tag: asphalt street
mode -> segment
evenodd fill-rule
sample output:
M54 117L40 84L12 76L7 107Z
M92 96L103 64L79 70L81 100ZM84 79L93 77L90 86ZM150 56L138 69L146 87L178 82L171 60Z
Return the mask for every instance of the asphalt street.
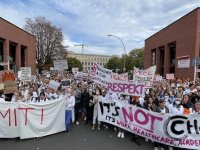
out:
M102 127L101 131L97 131L99 130L92 131L90 126L89 125L85 125L82 123L78 124L80 125L75 125L74 123L69 134L65 132L58 133L53 135L51 135L37 139L28 139L24 140L16 139L0 139L0 150L153 150L153 143L149 141L150 142L145 142L144 139L140 139L141 145L139 146L135 143L130 141L130 134L129 136L126 132L125 137L126 138L122 139L117 137L117 131L116 133L113 129L107 130L103 129Z

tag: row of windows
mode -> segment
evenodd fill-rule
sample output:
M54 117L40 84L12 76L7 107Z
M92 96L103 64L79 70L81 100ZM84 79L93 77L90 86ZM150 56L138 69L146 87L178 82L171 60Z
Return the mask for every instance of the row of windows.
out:
M98 58L84 57L76 57L81 60L85 60L98 61L106 61L106 62L110 59L108 58Z
M82 65L89 66L93 66L93 62L82 62L81 61ZM107 63L100 63L102 62L98 63L99 65L103 66Z

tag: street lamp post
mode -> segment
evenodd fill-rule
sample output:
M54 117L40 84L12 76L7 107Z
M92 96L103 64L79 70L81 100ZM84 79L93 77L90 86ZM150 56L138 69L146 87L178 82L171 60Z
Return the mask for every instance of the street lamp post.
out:
M125 46L121 38L117 36L109 34L108 36L111 37L111 36L116 38L119 39L123 47L124 53L125 53L124 60L124 69L123 67L124 74L126 70L125 62L125 58L126 54Z

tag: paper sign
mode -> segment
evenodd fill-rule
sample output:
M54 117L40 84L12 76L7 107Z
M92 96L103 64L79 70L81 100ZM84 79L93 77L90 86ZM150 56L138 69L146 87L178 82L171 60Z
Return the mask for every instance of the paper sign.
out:
M166 74L166 79L171 80L169 79L173 80L174 78L174 74Z
M52 89L57 90L60 85L60 83L53 80L52 79L49 83L48 87Z
M15 76L13 71L11 70L3 70L5 71L0 71L0 83L3 83L4 85L4 94L13 93L15 93L17 90L17 84L15 80Z
M25 81L31 81L31 67L21 67L21 76L20 80Z
M135 67L134 66L133 77L133 82L136 83L145 83L146 88L147 87L151 86L151 81L153 81L156 69L156 66L153 66L149 68L144 70L141 70Z
M68 69L68 64L67 60L55 60L54 63L54 70L61 70Z
M108 81L109 81L111 80L112 72L111 70L101 67L101 66L94 62L93 65L93 70L91 76L92 76L92 80L103 85L107 85Z

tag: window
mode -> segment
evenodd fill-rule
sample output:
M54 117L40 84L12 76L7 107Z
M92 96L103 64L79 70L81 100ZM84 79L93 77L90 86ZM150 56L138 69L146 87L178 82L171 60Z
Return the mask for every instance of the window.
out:
M0 40L0 61L3 61L3 41Z
M12 43L11 42L9 48L11 49L9 50L10 60L11 62L15 62L16 54L16 44Z
M152 65L156 65L156 49L153 49L152 52Z

